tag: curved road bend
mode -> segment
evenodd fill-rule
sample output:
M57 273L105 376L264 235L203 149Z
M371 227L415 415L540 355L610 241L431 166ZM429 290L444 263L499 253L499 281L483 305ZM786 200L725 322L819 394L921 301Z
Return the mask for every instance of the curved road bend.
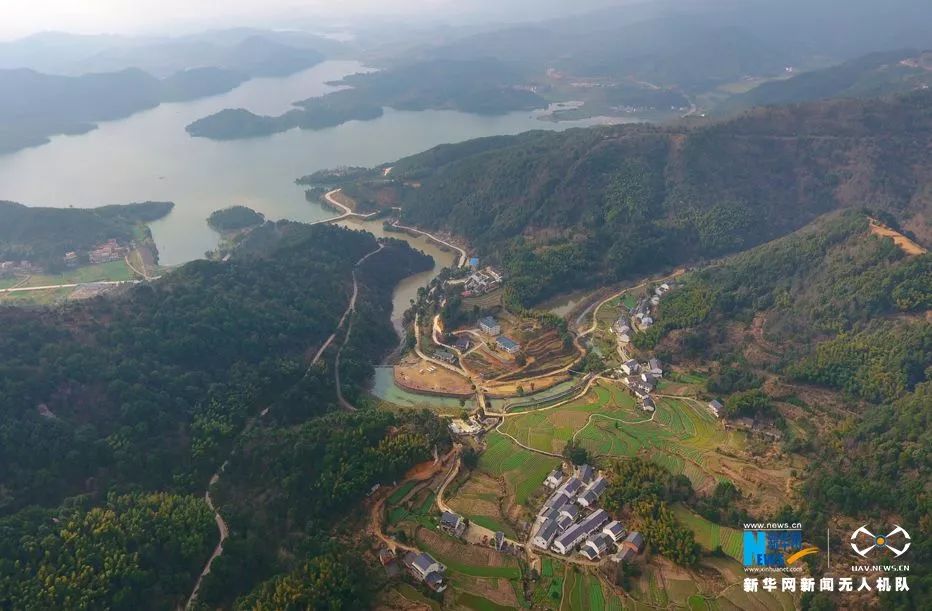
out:
M462 267L466 265L467 259L467 255L464 249L438 237L430 233L413 227L402 225L396 221L390 224L396 228L412 232L424 236L433 241L449 248L457 252L460 256L457 267Z

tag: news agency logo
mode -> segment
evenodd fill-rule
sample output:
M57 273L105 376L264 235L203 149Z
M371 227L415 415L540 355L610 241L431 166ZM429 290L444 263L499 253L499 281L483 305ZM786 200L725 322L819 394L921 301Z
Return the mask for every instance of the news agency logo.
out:
M803 547L803 543L801 526L795 525L775 527L768 525L761 527L757 525L746 525L743 535L743 562L745 569L776 568L782 568L793 564L803 557L818 552L817 547Z
M905 553L911 545L911 538L909 533L899 525L894 524L894 529L886 535L875 535L867 529L867 525L863 525L853 532L850 538L850 544L853 550L859 555L866 558L868 554L876 550L885 548L890 550L896 558Z

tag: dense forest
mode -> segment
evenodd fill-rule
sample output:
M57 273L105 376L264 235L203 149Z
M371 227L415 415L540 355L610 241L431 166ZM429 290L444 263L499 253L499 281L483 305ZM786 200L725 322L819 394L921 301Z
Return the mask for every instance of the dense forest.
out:
M168 202L150 202L122 205L113 205L94 208L64 208L30 207L17 203L0 201L0 260L25 260L50 268L61 267L65 253L71 251L86 251L95 245L112 238L127 244L134 236L134 230L137 225L154 221L168 214L175 204Z
M886 100L840 100L758 110L729 121L692 128L680 127L622 126L561 132L530 132L512 137L495 137L442 146L394 163L392 175L405 221L424 228L447 228L469 241L481 255L502 264L508 273L512 301L528 306L560 291L651 273L687 261L740 251L790 232L835 208L865 206L890 212L922 239L930 236L926 199L917 196L932 167L926 145L932 130L932 92L921 91Z
M527 110L544 107L548 104L537 95L519 86L523 81L521 74L499 61L487 58L467 61L431 60L405 64L377 72L352 75L339 82L352 88L297 102L299 107L276 117L260 116L243 109L227 109L194 122L186 130L194 136L216 139L231 139L266 135L295 128L318 129L335 126L351 120L368 120L380 117L385 106L403 110L448 109L487 115L501 114L516 110Z
M383 411L363 410L355 413L336 413L289 427L277 423L255 428L237 442L237 448L216 493L222 513L228 517L231 533L224 556L216 563L204 585L201 601L208 605L228 605L266 580L273 580L258 589L257 595L271 604L271 589L281 589L288 577L273 577L277 574L309 570L302 563L307 556L324 556L329 566L358 566L345 552L342 534L331 532L331 525L364 497L375 482L389 484L399 478L413 463L430 459L433 448L442 449L450 444L444 423L428 411L398 415ZM366 586L357 583L351 593L362 597Z
M134 493L123 495L110 495L102 505L93 506L84 498L55 510L34 508L0 519L0 600L5 608L88 609L112 608L125 610L170 608L179 601L178 595L190 586L191 575L199 569L218 538L213 517L206 503L200 498L162 493Z
M240 205L236 205L227 208L215 211L209 215L207 221L209 226L220 232L232 232L264 224L265 216L248 207Z
M195 261L153 283L136 286L117 296L69 304L53 310L0 308L0 463L0 511L4 542L61 538L61 551L51 555L14 547L0 549L0 600L47 600L51 606L146 608L173 606L188 592L217 535L208 510L199 498L210 474L222 462L245 424L265 406L273 406L274 430L256 427L244 443L243 460L253 456L244 449L260 443L272 446L285 434L307 439L293 449L317 442L321 455L333 454L333 461L363 461L355 478L330 490L334 500L310 499L303 519L330 517L336 504L350 502L380 478L391 477L427 456L443 430L422 417L337 417L291 431L287 427L330 412L336 406L330 350L313 369L306 362L336 326L352 291L352 270L357 260L379 247L371 234L337 227L270 222L252 232L227 262ZM365 382L374 362L397 342L389 322L392 289L400 278L430 266L430 258L390 239L370 261L378 265L368 274L362 271L352 344L346 348L342 377L348 397ZM264 455L307 480L305 453L277 458L272 451ZM286 499L307 489L291 489L289 481L262 477L260 483ZM348 451L366 426L365 439L378 440L371 455ZM62 576L53 586L22 579L23 571ZM88 558L84 551L93 540L99 555ZM137 490L160 490L159 495L125 495ZM110 531L107 546L94 537ZM146 531L150 542L133 544ZM79 601L77 582L87 585ZM314 477L328 477L336 471L325 470Z

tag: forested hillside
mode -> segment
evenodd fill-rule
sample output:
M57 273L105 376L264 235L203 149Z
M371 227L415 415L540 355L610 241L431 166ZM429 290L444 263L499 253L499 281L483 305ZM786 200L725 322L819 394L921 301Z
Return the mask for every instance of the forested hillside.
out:
M310 371L306 361L333 331L350 298L354 263L379 246L371 234L330 226L311 226L282 222L257 228L229 262L193 261L152 284L139 285L118 296L71 303L55 310L0 308L0 464L0 515L3 542L43 541L44 556L31 545L0 547L0 601L46 601L50 607L166 608L186 597L217 536L209 512L200 497L210 475L223 461L246 422L266 406L274 406L276 432L267 439L290 434L286 426L328 413L336 405L330 352ZM389 322L391 290L399 279L430 264L430 259L399 241L388 241L373 261L384 259L373 274L362 277L355 328L358 354L343 365L343 381L349 394L371 374L372 363L397 342ZM411 425L411 436L397 440L399 421L391 417L376 421L373 435L391 438L339 498L342 502L424 456L428 442L422 427ZM339 441L338 426L346 426L351 437L358 425L338 418L316 426L327 433L319 442L322 451ZM263 479L263 485L288 495L288 481ZM131 490L160 491L156 496L111 496ZM36 575L60 575L57 581L33 581ZM101 555L87 558L88 545ZM33 503L49 509L25 508Z
M97 244L112 238L126 244L133 238L135 226L141 223L148 223L167 215L175 204L168 202L151 202L123 205L114 205L87 209L67 208L29 207L17 203L0 201L0 260L26 260L45 266L61 266L64 253L71 251L85 251Z
M798 229L820 215L840 207L866 207L887 211L922 240L932 237L928 183L932 176L932 159L928 143L932 137L932 92L921 91L886 100L838 100L753 111L735 119L696 128L632 126L567 131L562 133L538 132L445 145L395 163L392 174L405 221L425 228L446 228L468 240L481 254L502 263L509 274L512 299L529 305L562 290L646 274L679 263L739 251Z

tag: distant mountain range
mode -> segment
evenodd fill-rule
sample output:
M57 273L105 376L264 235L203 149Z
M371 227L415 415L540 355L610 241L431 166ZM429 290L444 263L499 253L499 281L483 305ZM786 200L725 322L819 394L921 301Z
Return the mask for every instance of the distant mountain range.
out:
M306 63L308 55L329 55L341 48L340 43L304 32L280 32L247 28L211 31L178 37L127 37L108 35L80 35L56 32L46 32L9 42L0 42L0 69L28 68L44 73L77 76L89 73L116 72L129 68L138 68L161 79L187 69L199 67L217 67L247 74L252 77L280 75L294 70L295 65Z
M725 100L715 111L719 114L728 114L756 106L795 103L835 97L875 97L932 87L932 51L899 50L899 51L875 53L834 66L801 74L789 79L764 83L745 93L733 96Z
M165 102L183 101L226 92L252 77L287 75L312 66L323 60L323 54L309 47L285 44L278 35L252 35L224 44L211 40L165 42L159 45L113 47L99 52L84 62L85 66L120 66L117 71L84 74L75 76L45 74L29 68L0 69L0 91L17 92L13 95L0 97L0 154L45 143L51 135L82 133L93 129L97 122L122 118ZM67 49L75 45L88 50L95 49L99 41L65 37L60 42ZM195 67L179 69L160 77L167 69L186 65ZM10 48L0 47L0 59ZM51 43L46 42L44 48L52 48ZM16 63L7 56L6 63ZM153 68L152 74L142 67Z

